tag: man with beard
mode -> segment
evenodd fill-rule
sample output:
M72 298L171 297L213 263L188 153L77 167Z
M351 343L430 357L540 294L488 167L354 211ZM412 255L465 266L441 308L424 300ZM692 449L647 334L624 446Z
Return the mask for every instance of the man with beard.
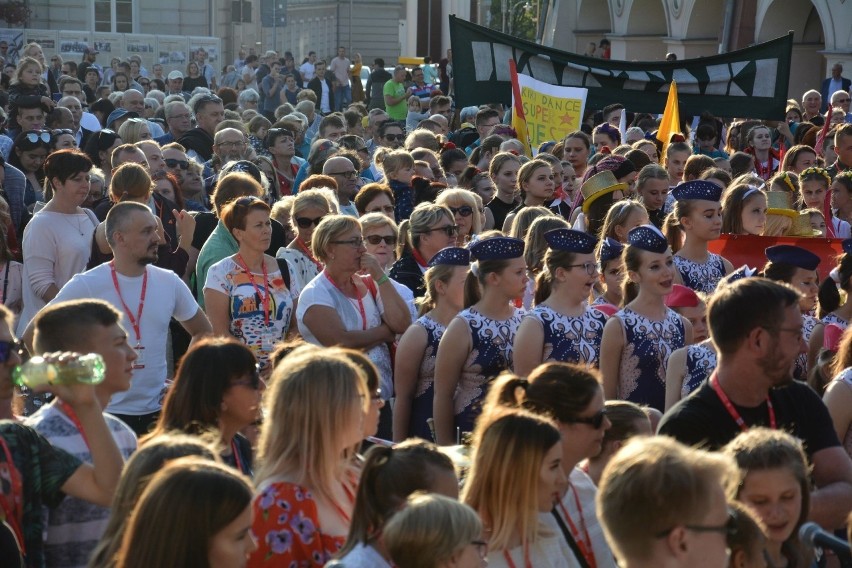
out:
M658 433L671 436L684 443L718 449L747 429L759 426L785 430L802 440L812 466L812 476L817 489L811 495L810 520L832 529L843 525L852 506L852 461L840 444L827 409L817 394L808 385L793 381L792 372L795 359L808 348L802 336L803 321L799 308L800 294L790 286L761 278L749 278L719 287L708 306L708 319L712 339L718 350L718 364L710 378L690 396L682 400L665 414Z
M356 207L350 200L354 197L358 190L358 173L351 161L347 158L343 157L331 157L324 163L322 171L323 175L331 176L337 183L338 188L336 192L339 204L340 213L357 218L358 214Z
M193 342L213 332L205 313L200 309L186 285L174 272L149 265L158 261L157 219L145 205L133 202L120 202L110 209L106 219L106 237L114 256L112 261L75 276L61 289L50 305L65 301L94 298L106 301L121 313L121 326L128 331L128 341L138 356L133 365L133 378L129 391L114 394L106 410L126 423L139 435L145 434L158 417L168 371L166 362L169 320L174 317L191 336ZM24 336L31 343L32 323Z

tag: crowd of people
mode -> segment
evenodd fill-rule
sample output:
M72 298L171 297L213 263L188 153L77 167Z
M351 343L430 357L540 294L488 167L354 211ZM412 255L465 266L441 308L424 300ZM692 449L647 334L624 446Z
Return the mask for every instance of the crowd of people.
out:
M102 69L92 48L79 63L46 58L39 44L28 44L0 95L9 115L0 142L0 268L3 278L0 320L0 557L4 566L49 567L260 566L596 568L653 566L806 568L820 556L798 533L805 520L842 531L852 508L852 313L852 118L848 83L835 66L826 109L819 91L808 91L775 122L701 115L668 140L657 140L657 117L629 113L622 133L623 104L589 110L582 128L541 145L528 157L501 104L456 108L452 94L452 53L438 65L387 68L378 58L362 90L360 55L352 63L341 46L328 62L311 51L298 68L291 53L244 54L217 74L201 49L183 72L147 71L137 56ZM839 258L819 257L803 241L767 247L754 266L737 266L709 249L721 234L843 239ZM103 379L62 383L62 371L92 352L103 359ZM24 361L39 356L54 370L48 387L28 386ZM831 263L830 277L820 281L818 267Z

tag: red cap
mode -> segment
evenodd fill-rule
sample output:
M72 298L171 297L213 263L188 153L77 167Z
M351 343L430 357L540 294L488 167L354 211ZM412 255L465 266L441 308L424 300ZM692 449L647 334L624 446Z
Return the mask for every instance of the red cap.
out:
M612 316L620 309L616 306L611 304L606 303L604 304L596 304L591 306L592 308L597 310L603 313L608 317Z
M832 323L828 323L824 328L823 348L832 351L837 351L844 331L841 327Z
M696 307L700 304L701 300L693 290L685 286L674 283L672 292L665 297L665 305L670 308Z

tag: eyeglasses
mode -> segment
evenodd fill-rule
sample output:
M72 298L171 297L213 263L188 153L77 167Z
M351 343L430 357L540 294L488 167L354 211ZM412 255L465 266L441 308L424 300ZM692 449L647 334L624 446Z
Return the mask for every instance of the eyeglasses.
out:
M178 167L182 170L187 170L189 167L189 163L187 160L169 159L165 159L164 161L167 167L171 169Z
M395 208L391 205L387 205L370 210L367 210L366 213L386 213L392 216L395 212Z
M476 547L479 556L483 561L487 557L488 553L488 543L484 541L480 540L473 540L470 544Z
M316 218L300 217L296 217L295 220L298 227L301 228L306 229L312 226L318 226L324 216L321 216Z
M352 239L346 240L340 240L330 241L331 244L336 244L347 245L353 248L361 248L364 244L364 239L361 237L357 237Z
M19 339L14 341L0 341L0 363L5 363L9 361L13 353L18 355L19 357L23 355L24 349L24 344Z
M595 429L600 429L602 426L607 414L606 408L603 408L590 417L581 417L566 419L561 421L568 423L576 423L587 424L591 426Z
M261 382L258 366L256 366L254 370L249 374L248 378L244 379L236 380L231 382L229 386L243 386L248 387L253 390L259 390Z
M779 327L775 328L763 328L768 331L781 332L786 332L794 334L796 337L797 341L801 342L803 338L802 328L790 328Z
M30 143L34 144L40 141L44 143L49 143L51 139L51 135L49 131L31 131L26 133L25 132L25 137Z
M192 118L192 115L188 113L184 113L186 114L182 114L172 115L168 117L167 116L167 120L175 119L188 120Z
M74 135L75 133L70 129L56 129L51 132L52 136L58 136L63 134Z
M357 178L358 172L354 170L343 172L329 172L329 175L334 176L341 176L347 179L351 180Z
M473 212L473 208L469 206L462 206L460 207L448 207L454 215L459 215L463 217L470 217Z
M246 146L246 141L224 141L214 144L217 146L224 148L240 148Z
M843 98L845 99L838 99L832 104L838 103L842 104L843 103L849 103L852 99L848 98Z
M430 233L436 231L442 231L449 237L453 237L457 236L459 228L457 225L446 225L448 226L439 227L428 229L423 232Z
M738 519L737 512L733 509L728 508L728 517L725 524L716 526L688 525L689 524L681 525L686 529L697 532L715 532L723 534L729 539L735 537L738 533ZM672 532L677 527L673 527L656 534L656 538L663 538Z
M391 134L387 134L383 137L388 141L398 141L402 142L405 138L405 134L396 134L398 135Z
M566 265L565 268L583 267L588 275L594 275L598 270L597 264L592 262L585 262L587 263Z
M395 246L397 243L397 237L393 235L388 236L374 235L370 235L364 238L369 244L374 245L378 245L383 241L386 245L391 246Z

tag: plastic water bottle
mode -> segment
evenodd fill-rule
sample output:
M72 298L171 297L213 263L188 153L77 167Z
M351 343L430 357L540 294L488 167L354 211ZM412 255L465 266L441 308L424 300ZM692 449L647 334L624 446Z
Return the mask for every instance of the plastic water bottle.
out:
M47 361L41 357L35 357L13 370L13 382L19 386L25 386L35 389L49 385L79 383L92 385L102 383L105 377L105 364L103 359L99 354L90 353L62 363L57 362L53 363Z

